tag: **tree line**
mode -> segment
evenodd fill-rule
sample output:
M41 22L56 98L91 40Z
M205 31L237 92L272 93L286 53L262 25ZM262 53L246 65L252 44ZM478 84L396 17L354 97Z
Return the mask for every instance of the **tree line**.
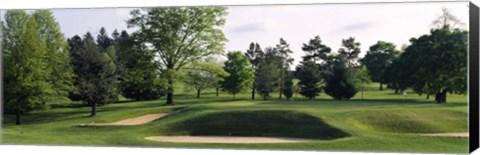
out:
M30 13L18 10L10 10L5 13L5 21L1 21L4 65L4 113L16 115L16 124L20 124L20 116L36 109L44 107L47 102L61 102L80 101L91 107L91 115L95 117L97 106L117 102L120 95L133 100L154 100L166 95L166 105L174 105L174 84L180 80L196 92L196 97L200 99L202 91L208 88L214 88L218 97L220 90L232 94L234 100L237 93L250 90L252 100L258 95L264 100L272 98L271 93L278 93L278 98L290 100L297 93L310 99L314 98L323 92L335 99L349 99L361 91L363 100L363 92L367 84L372 81L380 83L381 90L384 84L398 92L411 88L419 94L434 95L438 103L446 102L446 93L466 93L466 83L467 31L456 28L452 24L444 22L427 34L410 40L410 45L399 52L393 43L380 41L371 46L363 58L358 58L361 52L360 43L351 37L341 41L342 47L336 52L322 42L320 36L316 36L304 43L301 49L304 53L302 60L297 66L293 66L293 52L285 39L280 38L278 44L273 47L262 48L258 43L252 42L245 52L239 51L230 51L225 54L224 47L227 40L220 27L225 24L225 17L228 13L225 7L180 7L176 8L159 8L139 9L131 11L131 17L127 22L128 27L135 27L139 29L132 33L114 30L110 35L105 28L101 28L96 36L89 32L66 39L51 12L46 10L34 11ZM453 16L444 14L442 21L454 20ZM227 59L224 63L215 58L226 54Z
M468 31L454 26L463 24L456 17L449 13L447 9L442 9L442 15L432 22L433 27L429 33L416 38L410 38L410 45L402 47L400 52L392 42L380 41L371 46L363 58L359 58L361 44L352 37L342 40L340 49L333 53L331 48L322 43L320 36L316 36L303 45L301 49L304 53L302 60L293 71L289 69L294 60L291 56L292 52L286 40L282 38L276 46L262 49L258 43L252 42L242 58L240 51L229 52L225 68L232 76L223 81L224 89L234 95L246 89L250 89L252 100L257 93L264 100L271 98L270 93L277 91L281 100L283 95L288 100L297 92L303 96L312 99L319 95L322 91L333 98L339 100L352 98L359 90L363 101L363 92L367 84L373 81L380 84L379 90L383 90L384 83L396 93L405 91L410 88L420 95L426 95L428 100L431 95L435 95L436 103L446 103L446 93L465 94L467 85L466 77L467 73L467 63ZM297 84L293 84L295 79L299 80ZM232 63L236 63L236 67L231 67ZM248 60L250 67L246 67Z

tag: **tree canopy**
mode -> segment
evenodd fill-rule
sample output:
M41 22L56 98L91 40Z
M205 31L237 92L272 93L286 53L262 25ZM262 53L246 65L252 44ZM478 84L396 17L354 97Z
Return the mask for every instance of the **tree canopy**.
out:
M252 68L249 67L249 60L239 51L232 51L226 54L228 59L225 63L224 67L223 68L229 75L230 76L226 77L222 83L222 89L233 95L234 100L235 99L235 95L249 87L253 81L254 74Z
M76 75L75 84L78 89L77 90L76 95L82 100L92 107L91 113L92 117L96 115L96 108L98 104L106 104L114 102L118 99L117 92L117 80L115 72L115 65L107 53L102 53L100 47L95 42L93 37L90 33L86 33L83 38L75 36L69 40L71 48L72 64L74 67L74 71Z
M361 91L361 98L363 101L364 97L364 91L366 87L366 83L367 84L371 83L371 79L368 73L369 72L366 66L365 65L361 65L359 69L358 68L355 74L354 80L355 87Z
M430 34L423 35L418 38L413 38L410 40L411 44L400 57L400 62L402 62L402 78L407 78L408 80L406 84L420 94L436 94L436 101L439 103L446 103L446 93L466 93L467 87L467 58L468 36L468 32L458 29L450 29L446 27L439 29L432 29Z
M309 60L304 60L296 67L295 76L298 80L299 78L298 87L300 88L299 93L304 96L310 99L312 99L319 95L321 91L321 85L323 81L322 80L321 73L318 65L313 62L315 61Z
M381 84L386 83L385 75L385 71L389 65L390 66L393 62L393 61L400 53L399 51L395 49L395 45L391 43L382 41L378 41L377 43L371 46L370 46L369 50L365 56L361 59L361 63L366 66L367 70L368 68L368 73L374 82L379 82L380 84L380 90L384 89L383 88Z
M354 96L357 92L354 85L354 77L349 77L349 68L347 67L348 63L348 59L342 54L333 56L326 66L327 68L323 75L325 81L324 92L336 100L349 99Z
M249 60L252 68L254 72L255 78L253 79L257 79L256 78L257 73L256 72L259 65L261 59L264 55L264 53L259 44L258 43L254 43L252 42L246 52L245 55ZM255 99L255 91L256 89L255 80L254 80L251 87L252 89L251 91L252 99Z
M194 88L197 93L197 98L200 98L201 92L202 91L207 88L211 87L215 87L216 84L223 81L226 76L227 78L229 74L225 71L222 67L215 63L215 61L213 57L208 57L208 58L200 60L193 62L186 68L183 71L185 75L184 82L190 87Z
M23 11L7 11L5 15L5 21L2 25L3 36L2 40L4 44L2 51L3 56L4 66L9 66L3 68L4 107L6 113L14 113L16 116L16 125L21 124L20 116L42 106L56 94L51 80L52 76L52 68L48 66L49 62L46 58L47 56L47 49L41 37L35 18Z
M126 31L122 31L117 37L113 33L115 45L116 53L118 53L117 74L118 74L120 83L119 88L125 97L136 100L149 100L158 99L166 94L166 81L161 76L162 72L158 70L159 64L154 61L155 57L155 53L147 48L147 47L136 39L136 36L130 36Z
M139 35L139 40L145 44L158 55L158 60L162 65L161 67L165 72L168 83L167 98L166 104L169 105L173 104L173 87L175 76L179 70L189 63L202 58L215 54L222 54L224 49L224 43L226 39L220 27L224 25L227 12L225 7L171 7L167 8L150 8L141 10L137 9L130 12L132 18L127 21L129 27L137 27L140 29L135 33Z
M307 60L313 60L314 63L317 63L317 60L323 60L327 59L327 55L331 52L331 48L323 44L322 43L321 39L319 36L315 36L312 40L311 38L307 44L304 43L302 49L306 54L305 55L303 58Z

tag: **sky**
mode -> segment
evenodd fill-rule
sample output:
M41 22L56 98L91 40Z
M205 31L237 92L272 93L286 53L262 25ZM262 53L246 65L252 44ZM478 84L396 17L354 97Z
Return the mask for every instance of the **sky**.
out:
M229 41L226 44L226 51L239 50L245 52L251 42L258 42L262 48L277 45L280 38L284 38L290 45L296 65L300 60L304 53L301 49L302 45L319 34L323 42L335 52L341 47L341 40L350 37L354 37L356 41L361 42L361 51L360 58L364 55L370 46L381 40L394 43L399 50L402 45L408 44L410 38L427 34L432 27L432 21L441 15L441 9L446 8L465 24L464 28L468 28L468 2L423 2L421 3L375 3L353 4L326 4L304 5L273 5L251 6L234 6L228 7L228 14L226 18L226 24L221 28ZM115 29L132 32L137 29L127 28L126 20L130 18L129 12L132 8L104 8L102 9L56 9L52 11L66 37L71 37L78 34L82 35L89 31L95 35L101 27L105 27L109 34Z

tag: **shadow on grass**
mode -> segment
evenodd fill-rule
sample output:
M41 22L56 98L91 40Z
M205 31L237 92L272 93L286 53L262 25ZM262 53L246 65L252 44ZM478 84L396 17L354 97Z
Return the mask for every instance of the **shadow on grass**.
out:
M314 104L319 103L317 104L328 103L349 104L385 104L410 105L427 104L436 105L453 106L451 107L460 106L464 106L467 104L465 103L459 103L455 102L443 104L437 104L436 102L432 101L421 101L414 99L360 99L341 100L327 99L311 99L313 100L305 99L297 99L292 101L284 100L272 99L274 100L259 100L258 104L294 104L298 103L307 104Z
M258 110L256 111L238 111L222 112L206 114L180 122L178 122L168 127L167 131L171 134L180 133L189 133L194 136L253 136L276 137L281 137L304 138L312 139L331 140L350 136L351 135L328 124L321 119L307 114L297 112L280 110Z
M90 111L82 110L77 110L79 111L59 112L41 112L37 113L27 114L21 116L21 120L22 124L30 124L28 125L34 124L52 122L63 120L77 119L82 118L90 117ZM4 113L4 117L3 121L4 125L14 125L15 123L15 116L13 115L5 115Z

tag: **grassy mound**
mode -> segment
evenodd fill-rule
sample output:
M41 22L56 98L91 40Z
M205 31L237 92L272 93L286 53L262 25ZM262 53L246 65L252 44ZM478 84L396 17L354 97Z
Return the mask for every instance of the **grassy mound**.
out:
M390 132L411 133L430 133L453 132L466 132L468 127L466 121L467 123L467 113L458 111L438 110L396 110L380 111L377 110L373 111L366 111L350 113L349 115L352 120L359 126L364 128L371 129L378 131Z
M289 111L275 110L265 110L261 111L238 111L209 113L190 119L181 122L175 123L175 125L171 126L170 131L185 131L191 135L201 135L230 136L254 136L277 137L283 137L304 138L328 140L349 136L349 134L341 130L331 126L320 119L303 113Z

